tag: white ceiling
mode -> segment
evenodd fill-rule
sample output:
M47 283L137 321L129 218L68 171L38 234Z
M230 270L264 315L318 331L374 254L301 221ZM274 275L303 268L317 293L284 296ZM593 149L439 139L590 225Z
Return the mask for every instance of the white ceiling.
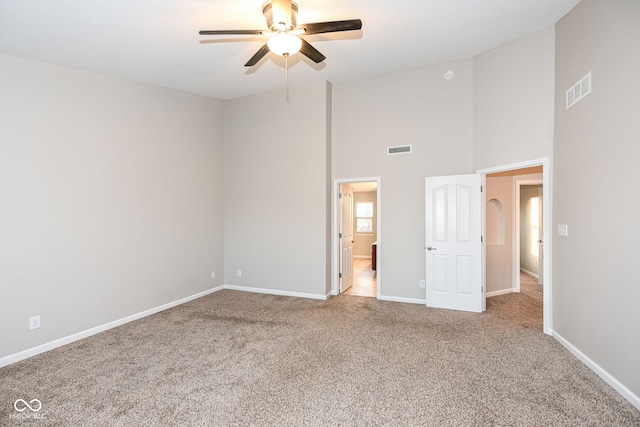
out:
M352 182L354 183L350 183L350 186L354 193L355 192L367 192L376 191L377 189L377 182Z
M284 59L270 53L251 69L243 65L264 43L264 38L249 36L201 37L197 31L216 29L267 29L261 8L265 0L0 0L0 52L222 99L229 99L284 88ZM580 1L575 0L299 0L298 24L360 18L364 23L361 31L305 36L306 40L328 57L322 64L315 64L299 53L289 59L289 85L294 86L320 81L342 82L470 57L554 24Z

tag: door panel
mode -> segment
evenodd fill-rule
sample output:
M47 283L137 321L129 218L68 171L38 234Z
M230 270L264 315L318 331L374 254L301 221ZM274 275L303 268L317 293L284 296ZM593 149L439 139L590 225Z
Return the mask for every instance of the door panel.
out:
M472 287L473 279L472 257L466 256L457 256L457 265L458 269L457 273L458 294L470 295L472 291Z
M426 258L426 300L428 306L468 311L482 312L484 293L482 288L481 241L481 219L480 174L426 178L426 241L427 245Z
M435 254L433 256L433 265L432 272L434 283L434 292L447 293L447 280L448 260L448 256Z

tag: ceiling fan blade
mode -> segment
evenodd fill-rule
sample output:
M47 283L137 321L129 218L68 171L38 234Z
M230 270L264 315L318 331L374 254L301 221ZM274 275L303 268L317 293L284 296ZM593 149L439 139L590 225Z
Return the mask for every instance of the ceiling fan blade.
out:
M268 45L264 44L250 59L245 65L245 67L250 67L255 65L270 51Z
M300 29L304 29L306 35L313 34L345 31L360 30L362 27L362 21L359 19L351 19L353 20L348 20L324 22L315 23L303 24L298 27Z
M303 39L302 39L302 44L300 52L312 60L316 63L320 63L327 58L310 44Z
M265 30L203 30L198 32L201 35L261 35L265 33Z

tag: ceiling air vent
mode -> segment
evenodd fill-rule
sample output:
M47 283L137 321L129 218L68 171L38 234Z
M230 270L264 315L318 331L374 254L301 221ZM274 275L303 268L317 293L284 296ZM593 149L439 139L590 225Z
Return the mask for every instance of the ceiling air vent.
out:
M589 72L566 92L566 109L568 109L587 95L591 92L591 72Z
M406 145L404 146L400 146L388 147L387 149L388 155L403 154L407 154L412 152L412 146L410 145Z

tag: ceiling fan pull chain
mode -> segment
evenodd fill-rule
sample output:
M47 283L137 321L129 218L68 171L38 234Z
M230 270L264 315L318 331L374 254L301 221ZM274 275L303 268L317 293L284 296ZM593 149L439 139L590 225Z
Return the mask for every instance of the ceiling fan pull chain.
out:
M286 100L288 103L289 99L289 94L288 75L288 59L289 55L287 53L285 56L284 54L285 62L285 76L286 96Z

